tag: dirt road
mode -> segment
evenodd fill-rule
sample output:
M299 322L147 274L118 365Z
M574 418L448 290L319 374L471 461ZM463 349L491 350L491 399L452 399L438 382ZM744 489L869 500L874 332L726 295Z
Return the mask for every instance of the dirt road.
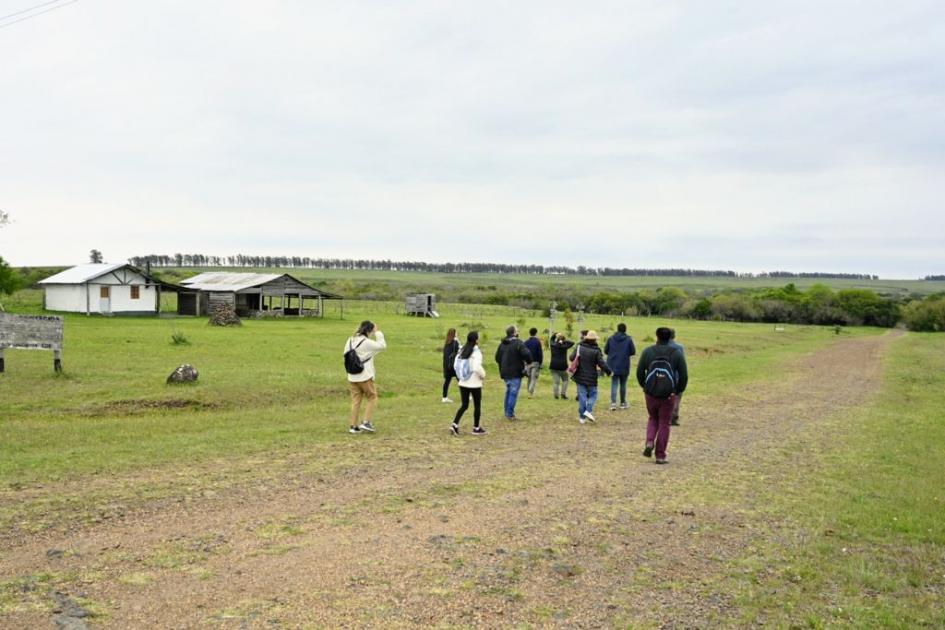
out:
M796 361L766 387L748 388L717 399L684 402L682 426L672 432L668 466L657 466L640 455L645 417L636 398L630 411L599 413L597 425L578 425L573 401L563 402L557 418L526 418L515 424L489 423L489 436L449 438L445 424L422 443L390 436L357 436L343 446L281 459L201 465L186 490L155 499L145 496L98 506L90 519L50 506L48 518L55 525L37 534L17 529L0 537L0 626L22 628L50 627L52 623L121 628L258 627L494 627L515 625L593 627L627 624L662 627L701 627L729 621L734 604L715 579L779 527L762 510L766 486L799 462L784 451L792 438L808 434L826 414L838 414L865 403L880 384L882 355L895 334L841 340L812 356ZM86 482L86 489L120 483L131 489L172 482L177 472L164 471L123 479ZM370 458L363 458L358 439L375 439ZM21 501L36 501L37 490L23 490ZM2 500L16 500L16 491L7 491Z

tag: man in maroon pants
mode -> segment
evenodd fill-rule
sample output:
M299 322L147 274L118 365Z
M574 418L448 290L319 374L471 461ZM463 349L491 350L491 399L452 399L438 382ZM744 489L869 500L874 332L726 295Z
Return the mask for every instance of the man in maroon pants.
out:
M685 391L688 381L687 366L683 350L670 344L674 332L669 328L661 327L656 330L657 343L644 350L637 367L637 380L644 392L648 416L647 436L643 456L650 457L655 449L657 464L668 464L666 453L669 439L671 422L676 404L676 397Z

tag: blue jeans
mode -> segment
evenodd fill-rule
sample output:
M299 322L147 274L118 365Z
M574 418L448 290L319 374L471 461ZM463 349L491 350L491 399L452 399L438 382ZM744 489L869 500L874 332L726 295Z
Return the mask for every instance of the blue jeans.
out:
M627 400L626 399L627 383L629 374L619 375L613 374L611 382L611 393L610 400L612 404L616 404L618 385L619 383L620 399L621 404L625 404Z
M506 417L514 417L515 413L515 407L522 379L520 378L514 378L510 379L504 379L506 384L506 392L504 402L504 411Z
M598 395L598 388L595 386L590 386L579 384L577 384L577 394L579 418L583 417L585 411L592 413L594 404L596 403Z

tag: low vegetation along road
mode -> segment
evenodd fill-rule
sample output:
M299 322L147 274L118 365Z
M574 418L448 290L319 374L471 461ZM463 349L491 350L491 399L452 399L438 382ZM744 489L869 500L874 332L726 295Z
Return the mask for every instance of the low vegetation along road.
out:
M659 467L641 456L644 415L636 396L629 411L599 413L597 425L579 426L570 401L550 416L528 415L514 424L489 423L489 436L451 439L444 428L421 437L380 434L270 457L254 456L131 472L107 479L85 479L81 489L64 482L3 491L3 502L21 501L43 528L10 527L0 540L0 626L23 628L49 627L53 620L67 627L537 627L698 627L764 624L853 625L868 623L941 625L944 572L940 527L923 532L873 531L875 512L855 517L857 493L875 492L878 507L895 501L894 489L871 485L864 490L850 475L877 446L862 435L883 430L892 362L914 360L917 337L891 334L844 337L779 366L777 374L759 374L751 383L683 403L682 425L672 435L669 466ZM116 489L90 513L44 498ZM887 578L870 581L869 566Z

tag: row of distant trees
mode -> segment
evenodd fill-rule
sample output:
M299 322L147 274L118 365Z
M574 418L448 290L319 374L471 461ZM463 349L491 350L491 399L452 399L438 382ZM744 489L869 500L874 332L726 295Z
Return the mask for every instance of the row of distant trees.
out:
M162 255L154 254L131 257L128 262L138 267L234 267L261 268L295 268L333 270L354 270L450 273L487 273L616 276L637 276L746 277L849 279L862 280L879 279L876 275L865 274L823 273L797 273L782 271L763 272L758 274L744 273L740 274L730 270L705 270L681 268L655 269L575 266L516 265L512 264L464 262L456 263L435 263L412 261L300 257L296 256L254 256L239 254L228 256L177 253L173 255Z

